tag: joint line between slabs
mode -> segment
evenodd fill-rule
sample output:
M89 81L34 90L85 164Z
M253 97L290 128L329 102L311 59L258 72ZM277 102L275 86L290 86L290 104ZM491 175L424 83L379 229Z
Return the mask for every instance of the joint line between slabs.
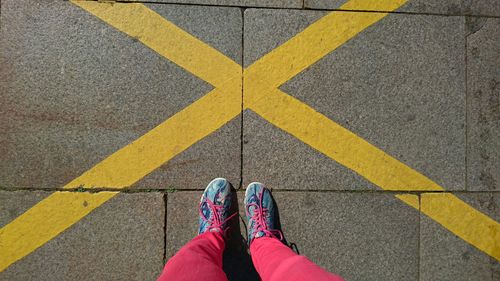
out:
M241 49L242 47L241 56L241 102L240 135L240 179L238 189L239 190L243 188L243 171L244 167L243 166L244 144L244 64L244 57L245 43L244 39L245 29L245 9L242 8L240 9L242 22L241 35Z
M468 45L467 22L467 17L465 17L464 20L464 48L465 70L465 125L464 123L465 131L465 190L469 190L468 181L468 175L469 171L468 160L469 149L468 142L468 122L469 124L468 115L469 110L468 105L468 98L469 94L468 89Z
M168 194L166 193L163 194L164 212L163 232L164 236L163 237L163 265L166 264L167 259L166 255L167 243L167 233L168 213Z

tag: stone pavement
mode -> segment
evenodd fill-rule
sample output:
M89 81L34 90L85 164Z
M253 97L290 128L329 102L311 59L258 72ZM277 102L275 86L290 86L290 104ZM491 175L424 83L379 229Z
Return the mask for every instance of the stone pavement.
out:
M251 109L241 109L233 119L140 179L61 233L0 272L0 280L155 280L166 260L196 234L197 203L204 187L212 178L221 176L229 179L237 189L242 217L245 185L259 180L271 188L279 207L284 232L288 240L297 244L299 251L321 266L350 280L500 280L500 262L419 210L428 196L449 192L496 222L500 221L500 3L494 0L410 0L394 12L376 9L367 0L354 7L344 5L346 0L157 0L144 3L147 8L246 68L335 9L339 16L391 12L278 88L435 182L447 191L411 191L403 185L394 190L387 190L272 124ZM98 194L115 191L118 186L83 186L63 191L63 186L200 99L216 88L193 71L166 58L152 47L145 46L143 37L128 35L72 2L60 0L1 0L0 63L0 227L6 227L22 214L54 193ZM224 263L230 280L258 280L245 249L236 242L226 253ZM416 208L403 203L395 195L409 196L417 204ZM139 5L131 3L94 3L103 7ZM493 245L499 254L500 244L498 238ZM165 135L166 140L180 139L175 135ZM188 135L193 128L176 131ZM0 261L9 259L0 252ZM0 247L4 239L0 228ZM83 208L92 202L83 201Z

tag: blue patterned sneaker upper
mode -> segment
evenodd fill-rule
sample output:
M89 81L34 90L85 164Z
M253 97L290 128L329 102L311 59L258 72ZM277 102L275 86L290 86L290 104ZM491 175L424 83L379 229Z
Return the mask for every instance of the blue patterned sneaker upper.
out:
M248 245L256 238L263 237L275 237L284 242L284 237L278 225L275 207L270 191L261 183L252 183L246 188L245 199L246 214L248 221Z
M226 179L220 178L216 178L209 183L204 192L201 198L199 208L199 212L200 214L198 235L210 231L218 231L224 234L227 227L227 222L238 213L231 214L233 198L234 194L231 190L231 184Z

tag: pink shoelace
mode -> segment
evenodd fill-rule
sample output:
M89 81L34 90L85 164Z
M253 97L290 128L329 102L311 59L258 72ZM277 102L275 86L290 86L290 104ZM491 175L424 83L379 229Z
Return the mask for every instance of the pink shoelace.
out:
M206 220L210 225L207 230L210 231L213 229L219 230L221 233L225 235L225 233L228 228L229 227L223 228L223 225L235 216L237 215L237 211L224 220L220 219L223 215L224 207L223 205L217 205L210 200L211 199L206 198L206 202L210 209L211 209L211 214L212 214L208 219L199 207L199 212L200 216Z
M278 238L281 242L284 238L281 230L272 230L268 229L265 219L268 214L269 210L262 207L263 195L263 190L262 190L258 195L259 203L261 204L255 203L251 203L247 204L246 209L247 214L250 214L250 208L255 206L254 212L251 218L255 223L252 228L254 234L261 232L265 234L259 237L269 237ZM258 237L254 236L252 240Z

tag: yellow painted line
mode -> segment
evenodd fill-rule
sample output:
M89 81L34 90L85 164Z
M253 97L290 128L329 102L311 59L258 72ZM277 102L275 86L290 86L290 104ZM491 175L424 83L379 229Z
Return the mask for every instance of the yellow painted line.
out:
M442 192L444 193L422 193L419 200L417 195L404 194L396 195L399 199L423 213L465 241L491 256L500 261L500 224L488 216L480 212L463 201L456 196L450 193Z
M442 187L423 175L409 167L303 103L277 89L276 89L252 103L251 109L271 123L287 132L332 159L352 170L384 190L407 191L445 191ZM498 244L500 240L500 224L451 194L441 193L441 195L427 194L423 197L421 211L428 216L475 247L500 261ZM396 197L418 210L418 203L413 195L397 195Z
M258 101L252 103L251 109L268 121L346 167L356 172L368 180L385 190L438 191L444 189L429 179L343 127L300 101L276 89L264 96L260 97Z
M454 195L449 193L423 193L421 196L421 204L420 211L465 241L500 261L500 224L494 220L467 204Z
M81 186L89 188L96 187L119 188L128 187L198 141L212 133L238 115L241 111L241 78L232 80L225 88L234 90L230 92L223 92L217 88L167 120L135 141L116 152L65 186L65 188L75 188Z
M78 1L72 0L72 2L115 28L132 37L136 38L142 43L169 60L216 87L211 92L172 117L128 146L118 151L64 187L73 188L83 185L87 187L110 187L121 188L129 186L181 152L219 128L241 112L241 86L242 67L215 49L180 28L142 4L134 3L103 3L92 1Z
M217 87L223 87L228 80L232 80L236 76L241 77L241 66L236 63L212 47L186 32L164 18L144 5L137 3L109 3L93 1L80 1L72 0L71 2L77 5L115 28L136 39L169 60L182 67L203 80Z
M0 229L0 272L5 269L14 262L22 258L58 235L63 231L87 215L94 209L113 197L119 192L80 193L74 192L55 192L43 200L38 203L13 221Z
M314 23L280 46L264 56L245 70L245 86L256 87L263 89L267 87L274 88L279 86L310 66L355 36L359 33L388 15L388 13L337 12L331 12ZM404 4L407 0L388 0L386 1L373 1L375 6L381 10L392 11ZM362 5L367 0L350 0L340 8L345 6L354 7ZM249 92L252 94L266 94L265 90L257 90ZM245 92L245 104L246 102L246 97L249 93Z
M93 2L73 1L79 6L90 11L129 35L137 38L146 45L210 83L218 87L156 127L135 141L114 153L68 184L63 188L74 188L83 186L87 188L102 187L121 189L130 186L195 143L218 129L235 117L241 112L241 81L242 71L241 67L214 49L185 32L142 5L134 4L104 4ZM0 272L13 263L25 256L56 236L106 201L113 197L117 193L97 193L88 198L86 193L64 193L56 192L34 206L22 215L0 229ZM83 200L87 200L87 205L84 209L78 204ZM133 19L138 15L142 20Z

